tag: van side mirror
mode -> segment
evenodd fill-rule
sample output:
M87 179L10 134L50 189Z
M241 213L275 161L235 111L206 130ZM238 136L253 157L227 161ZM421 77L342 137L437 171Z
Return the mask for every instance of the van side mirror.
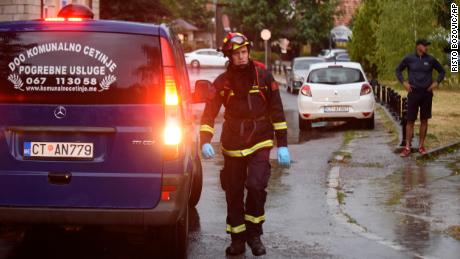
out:
M210 81L206 80L197 80L195 83L195 90L192 96L192 102L195 103L201 103L206 102L207 99L211 91L209 90L212 88L212 84Z

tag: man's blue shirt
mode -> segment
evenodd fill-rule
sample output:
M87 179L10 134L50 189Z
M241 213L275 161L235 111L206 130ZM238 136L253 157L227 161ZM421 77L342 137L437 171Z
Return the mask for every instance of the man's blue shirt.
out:
M406 56L396 68L396 76L401 83L403 83L404 79L402 71L407 68L408 70L408 78L409 84L416 88L429 88L433 81L432 78L432 72L434 68L439 74L436 80L438 83L442 81L445 75L445 71L442 66L433 56L426 54L420 56L416 53L413 53Z

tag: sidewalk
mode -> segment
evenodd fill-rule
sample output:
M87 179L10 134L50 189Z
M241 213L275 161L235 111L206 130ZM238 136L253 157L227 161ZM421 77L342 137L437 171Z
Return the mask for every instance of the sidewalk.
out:
M284 74L272 73L272 74L274 78L278 83L284 87L286 87L286 76Z
M458 193L460 186L460 152L445 156L442 161L436 161L425 164L418 163L412 159L401 158L392 151L394 134L386 130L379 117L383 113L376 113L376 127L374 131L356 130L351 131L352 139L338 152L346 158L333 164L340 168L338 192L341 200L340 205L343 212L349 219L349 224L358 226L363 233L393 248L402 249L411 253L416 257L457 258L460 251L460 242L456 240L458 233L452 233L453 229L460 229L460 199Z

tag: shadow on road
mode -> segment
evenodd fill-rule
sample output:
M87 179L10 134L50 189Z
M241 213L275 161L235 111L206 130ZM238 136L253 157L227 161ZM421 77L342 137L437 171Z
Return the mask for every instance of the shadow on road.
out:
M15 259L30 258L45 258L49 259L58 258L76 259L87 258L168 258L169 255L165 253L165 246L168 246L160 236L155 235L154 231L148 234L144 234L142 230L134 229L120 231L115 229L110 230L90 227L79 229L65 229L57 227L45 227L41 226L28 229L24 234L17 233L21 238L15 242L1 242L0 250L8 250L1 258ZM200 231L200 221L197 209L190 209L189 226L190 234ZM0 239L4 238L5 233L3 233Z

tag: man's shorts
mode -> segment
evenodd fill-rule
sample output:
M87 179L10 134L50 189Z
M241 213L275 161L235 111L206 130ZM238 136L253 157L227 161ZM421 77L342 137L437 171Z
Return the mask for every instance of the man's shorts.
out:
M433 93L428 91L425 89L415 89L413 88L411 92L408 93L407 98L407 121L413 122L417 119L419 108L420 110L420 119L423 120L430 119L432 116L432 105Z

